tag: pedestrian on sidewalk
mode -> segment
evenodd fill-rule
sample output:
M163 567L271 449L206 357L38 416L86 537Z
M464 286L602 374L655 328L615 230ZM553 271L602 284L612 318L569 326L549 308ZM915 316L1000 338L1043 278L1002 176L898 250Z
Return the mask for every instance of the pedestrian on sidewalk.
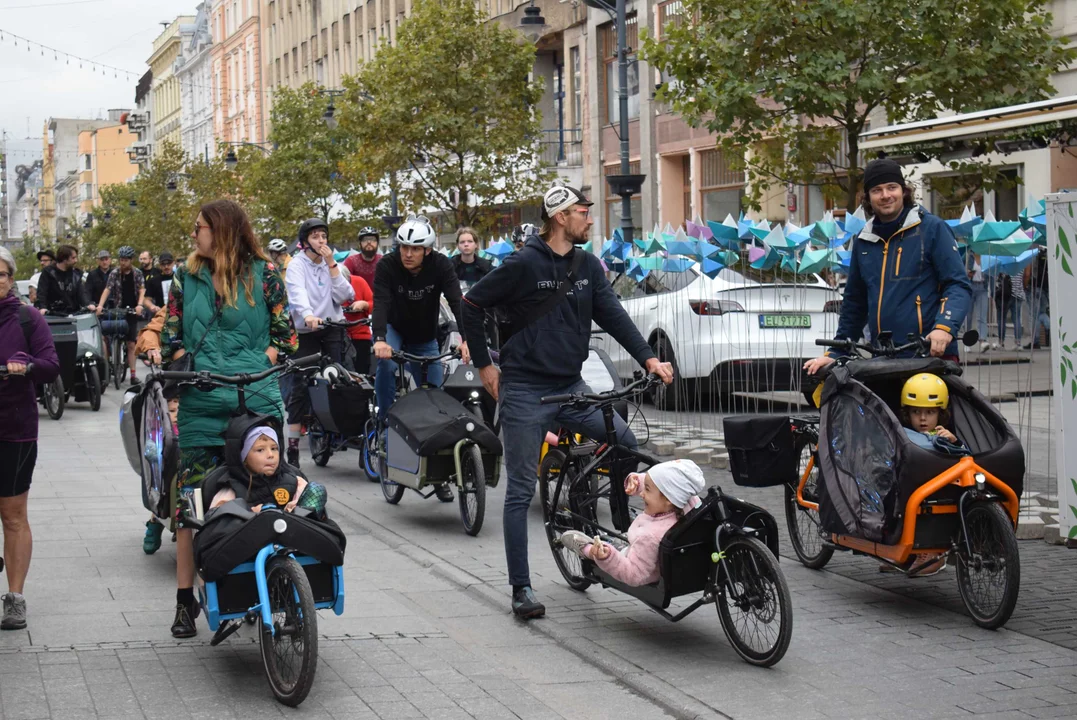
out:
M896 344L902 344L911 333L930 341L930 356L959 361L956 334L966 318L971 300L971 284L952 231L946 223L915 202L913 189L906 184L900 164L885 158L871 161L865 169L863 207L869 218L864 228L853 241L850 266L835 340L860 340L866 321L876 339L879 333L890 331ZM811 376L836 360L829 352L823 356L806 361L804 368Z
M500 402L508 482L504 507L504 532L513 612L524 620L544 615L545 608L532 591L527 552L527 514L536 486L540 447L546 432L559 425L592 438L604 438L605 424L600 409L579 410L539 404L542 396L590 391L580 375L589 350L592 320L625 347L639 364L668 384L673 380L672 365L659 361L615 296L598 257L576 246L586 242L593 220L589 217L592 203L577 189L557 184L545 193L542 210L543 228L469 291L462 305L464 335L475 348L473 357L485 388ZM486 312L498 307L505 307L513 333L500 352L501 371L493 365L485 339ZM617 504L614 523L621 530L627 530L627 498L623 495L624 478L636 463L618 462L610 474L611 502ZM613 417L618 440L628 447L635 447L637 439L617 414Z
M16 262L9 249L0 247L0 365L6 366L6 377L0 378L0 477L0 520L4 537L3 556L5 560L8 591L2 597L3 616L0 620L0 630L25 629L27 608L23 593L32 553L32 536L27 514L28 496L37 456L38 418L35 384L52 382L59 373L59 363L49 326L40 313L21 303L15 284Z
M295 353L297 341L280 275L258 243L245 211L233 200L218 200L202 205L191 234L195 247L185 266L176 271L170 288L167 320L159 338L159 349L149 350L150 362L175 361L190 352L192 369L223 374L258 373L277 362L278 353ZM178 418L180 447L179 468L173 497L191 495L207 474L223 462L224 431L232 413L237 409L237 392L231 388L220 388L207 392L185 387L181 392ZM199 612L193 590L195 575L192 530L177 529L177 590L175 618L171 630L175 638L190 638L197 632L194 622ZM246 388L246 404L251 411L280 418L280 396L276 378L268 378Z
M999 344L994 347L1006 347L1006 315L1011 314L1014 327L1014 349L1020 349L1022 335L1022 307L1025 297L1022 279L1005 273L1000 273L996 280L994 298L998 328Z

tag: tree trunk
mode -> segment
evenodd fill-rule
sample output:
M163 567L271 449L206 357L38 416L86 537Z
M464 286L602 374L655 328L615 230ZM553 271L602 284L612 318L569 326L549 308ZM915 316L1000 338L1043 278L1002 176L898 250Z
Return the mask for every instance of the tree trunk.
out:
M846 210L850 213L855 212L858 202L857 196L862 174L859 164L859 146L858 141L859 129L855 126L847 127L848 152L847 157L848 167L846 193Z

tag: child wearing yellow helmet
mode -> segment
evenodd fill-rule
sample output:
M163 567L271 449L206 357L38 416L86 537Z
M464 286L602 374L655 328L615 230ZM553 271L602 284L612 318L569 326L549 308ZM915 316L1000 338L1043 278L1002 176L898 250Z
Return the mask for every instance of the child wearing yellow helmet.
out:
M938 437L956 445L961 445L955 435L944 426L950 422L948 407L949 403L949 392L945 383L939 376L929 373L920 373L909 378L904 385L901 392L902 420L907 429L918 435L928 436L928 446L933 438ZM911 438L921 444L913 433L908 433Z

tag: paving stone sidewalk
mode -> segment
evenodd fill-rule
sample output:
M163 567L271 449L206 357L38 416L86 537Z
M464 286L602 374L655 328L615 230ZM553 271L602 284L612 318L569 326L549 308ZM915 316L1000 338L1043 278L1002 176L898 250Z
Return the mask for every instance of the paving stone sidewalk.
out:
M1025 588L1012 626L995 632L977 628L963 612L929 592L913 590L922 601L886 589L903 581L910 587L925 582L877 576L876 565L866 558L836 559L833 571L811 571L784 557L781 564L792 591L795 618L792 644L783 662L766 671L743 664L726 641L713 608L702 608L678 624L669 623L636 601L614 591L593 587L583 594L568 589L555 568L541 525L541 515L535 502L529 520L533 583L548 609L546 620L552 635L588 641L575 650L604 657L674 687L711 710L739 720L755 718L941 718L979 716L998 718L1077 717L1077 651L1015 630L1022 612L1033 611L1036 584L1048 587L1059 568L1045 576L1035 560L1026 561ZM357 474L357 453L334 456L327 469L307 468L310 474L328 485L333 496L361 516L361 522L388 541L418 547L447 566L462 570L460 583L471 584L472 595L507 609L508 599L500 512L504 486L488 491L486 524L477 539L463 534L455 505L448 506L408 493L397 507L384 503L379 488ZM709 471L709 477L739 494L757 499L781 517L781 496L769 491L742 494L725 475ZM956 584L952 570L920 588ZM1035 546L1055 551L1057 563L1075 557L1041 542ZM855 577L845 577L845 562L860 569ZM1060 613L1073 611L1071 604L1053 607ZM1022 558L1032 557L1022 543Z
M668 718L664 710L536 631L515 621L505 612L477 601L465 591L367 532L342 511L336 516L349 538L346 560L346 613L340 618L327 611L319 614L319 665L312 693L297 711L279 705L269 692L253 630L245 628L219 648L208 647L211 635L201 617L197 639L177 642L169 633L174 602L174 551L165 534L165 545L154 557L142 554L141 540L148 513L141 508L138 480L124 458L117 427L118 392L107 392L100 413L91 413L85 405L70 405L60 422L41 419L41 446L30 498L30 519L36 542L26 590L30 613L28 630L0 633L0 720L99 718L260 718L288 716L342 720L416 718L467 719Z

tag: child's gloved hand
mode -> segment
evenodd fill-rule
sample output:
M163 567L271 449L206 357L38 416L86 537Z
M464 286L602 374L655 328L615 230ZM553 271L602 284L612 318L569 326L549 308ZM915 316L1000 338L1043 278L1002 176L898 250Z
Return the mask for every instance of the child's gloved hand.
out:
M599 560L603 560L607 559L612 551L611 547L605 543L597 536L595 536L591 549L591 553L592 559Z
M624 484L625 493L628 495L636 495L644 479L644 474L640 473L629 473L626 477Z
M958 442L955 435L943 426L940 425L935 428L935 434L951 443L957 444Z

